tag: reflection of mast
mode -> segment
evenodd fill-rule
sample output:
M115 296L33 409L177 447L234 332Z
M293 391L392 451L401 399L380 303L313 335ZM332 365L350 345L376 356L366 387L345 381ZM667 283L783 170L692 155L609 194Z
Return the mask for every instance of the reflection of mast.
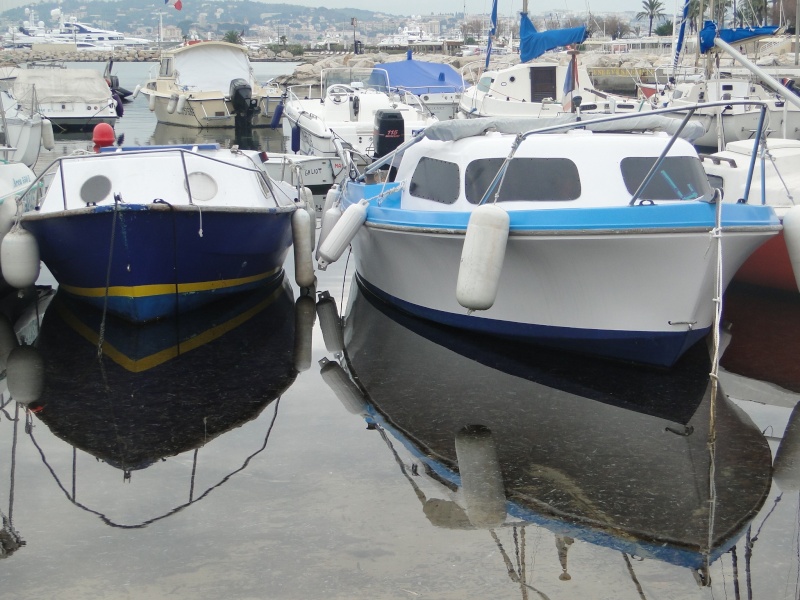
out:
M0 517L2 517L2 529L0 529L0 559L8 557L26 543L13 527L13 512L15 469L16 450L18 425L19 421L19 404L15 404L15 413L11 456L10 477L8 517L0 511Z

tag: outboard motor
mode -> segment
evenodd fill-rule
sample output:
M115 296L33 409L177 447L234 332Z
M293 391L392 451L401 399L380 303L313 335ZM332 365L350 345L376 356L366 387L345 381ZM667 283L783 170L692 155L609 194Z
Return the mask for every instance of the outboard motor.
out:
M245 79L239 78L232 80L230 84L230 96L234 112L238 115L245 115L251 110L252 92L251 87Z
M235 114L235 129L237 133L246 134L252 127L252 117L256 113L258 106L258 100L252 97L252 89L248 82L242 78L236 78L231 81L230 86L230 97L233 110Z
M374 131L373 137L374 155L375 159L380 158L391 152L404 143L404 120L401 112L396 110L379 109L375 112Z

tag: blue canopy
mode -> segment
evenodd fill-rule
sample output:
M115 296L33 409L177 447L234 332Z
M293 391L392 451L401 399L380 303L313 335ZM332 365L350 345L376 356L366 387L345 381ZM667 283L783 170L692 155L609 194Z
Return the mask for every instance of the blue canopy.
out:
M392 88L403 88L418 95L425 93L454 93L463 91L465 86L462 75L448 64L444 64L413 60L409 53L409 58L404 61L376 64L374 69L387 71L389 78L389 83ZM374 71L369 83L384 84L386 79L380 71Z
M521 13L520 32L520 61L525 62L537 58L549 50L568 45L582 43L587 37L587 31L585 26L579 27L538 32L526 13Z
M751 40L756 38L774 35L780 28L780 26L748 27L733 29L718 29L714 21L706 20L703 28L700 33L700 48L702 53L705 53L714 47L714 39L718 33L720 38L725 42L732 45L738 43Z

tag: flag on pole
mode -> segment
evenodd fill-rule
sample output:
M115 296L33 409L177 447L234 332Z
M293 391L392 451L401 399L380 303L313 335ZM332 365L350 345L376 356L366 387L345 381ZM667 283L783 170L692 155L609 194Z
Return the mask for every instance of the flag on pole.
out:
M180 11L182 8L182 1L180 0L165 0L165 5L169 5L174 7L176 10Z
M573 56L569 63L566 74L563 88L562 105L564 112L572 112L572 99L575 86L575 71L574 69L575 57Z

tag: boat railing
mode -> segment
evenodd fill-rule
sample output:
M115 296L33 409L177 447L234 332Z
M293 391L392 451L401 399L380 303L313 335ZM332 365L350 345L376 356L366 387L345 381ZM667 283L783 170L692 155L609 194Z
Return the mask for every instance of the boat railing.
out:
M67 195L67 183L71 176L66 165L91 160L113 159L118 158L120 154L128 155L179 154L182 168L183 186L186 191L188 204L195 205L190 173L187 167L186 156L190 155L193 159L199 159L238 169L256 176L260 183L268 189L277 208L287 208L295 205L295 200L279 192L270 176L249 157L252 166L234 163L200 153L204 150L217 150L221 147L216 143L206 144L107 148L98 153L84 152L56 158L41 172L21 195L24 211L40 210L50 194L41 194L41 189L50 190L56 177L60 180L62 208L68 210ZM239 153L247 157L239 149L231 149L231 153ZM96 201L105 200L111 190Z
M390 164L409 147L426 138L454 140L483 134L490 131L512 134L517 136L511 151L498 172L496 179L488 188L487 193L499 182L508 164L524 140L534 135L564 132L576 129L584 129L599 132L640 132L662 130L671 134L671 138L628 203L634 205L676 141L680 137L695 112L710 108L743 105L759 108L759 120L753 136L754 146L750 157L745 189L741 202L747 203L756 160L760 146L766 138L765 125L768 108L768 102L753 100L730 100L703 103L676 108L670 107L639 113L617 113L603 116L572 114L556 119L484 117L453 123L449 121L432 124L393 151L374 161L357 177L356 181L364 181L383 166ZM437 129L450 130L446 136L438 137ZM453 127L461 127L461 132L452 131ZM536 128L537 121L546 123Z

